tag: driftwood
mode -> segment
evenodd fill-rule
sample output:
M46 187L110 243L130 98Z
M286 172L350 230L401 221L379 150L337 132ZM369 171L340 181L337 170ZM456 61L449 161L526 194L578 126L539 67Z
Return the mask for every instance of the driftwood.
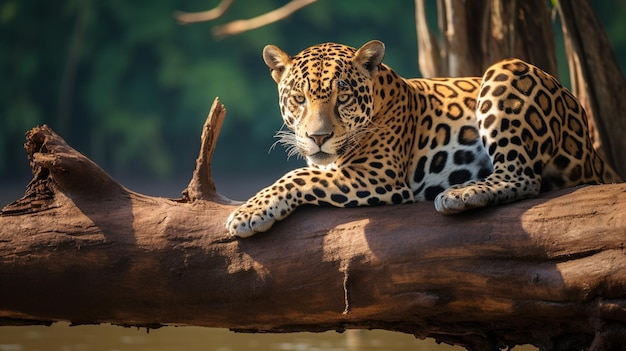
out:
M622 346L626 338L626 185L620 184L572 188L513 204L450 217L436 214L431 203L351 209L303 208L268 232L247 240L229 237L223 223L235 206L216 192L210 177L210 156L225 112L217 100L204 128L202 150L191 182L181 199L156 198L128 191L46 126L34 128L27 135L26 147L34 176L23 198L5 207L0 214L0 325L47 324L57 321L70 321L74 324L105 323L133 326L189 325L227 328L247 332L341 331L348 328L387 329L478 350L495 350L500 347L529 343L546 350L610 350Z

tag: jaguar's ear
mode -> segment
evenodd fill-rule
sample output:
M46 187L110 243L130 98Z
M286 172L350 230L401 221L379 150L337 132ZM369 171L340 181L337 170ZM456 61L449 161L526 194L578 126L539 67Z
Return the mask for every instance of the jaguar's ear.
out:
M263 58L266 64L270 69L272 78L278 83L291 59L288 54L278 47L274 45L266 45L263 50Z
M381 63L384 57L385 49L384 45L381 41L373 40L366 43L360 48L355 52L354 62L364 68L371 76L375 74L378 70Z

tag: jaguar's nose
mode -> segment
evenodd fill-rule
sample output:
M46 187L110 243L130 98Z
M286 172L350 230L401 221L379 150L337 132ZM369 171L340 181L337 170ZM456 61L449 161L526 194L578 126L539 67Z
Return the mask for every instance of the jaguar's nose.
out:
M333 136L333 132L329 133L317 133L309 134L307 131L306 136L314 141L316 145L320 146L320 147Z

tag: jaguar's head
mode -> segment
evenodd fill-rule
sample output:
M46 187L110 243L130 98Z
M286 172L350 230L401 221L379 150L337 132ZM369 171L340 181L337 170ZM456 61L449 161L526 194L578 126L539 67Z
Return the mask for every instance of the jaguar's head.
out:
M281 134L281 142L299 153L310 163L320 166L329 165L358 145L360 140L372 127L371 123L374 112L374 78L379 71L384 54L384 44L379 41L370 41L358 49L335 43L320 44L309 48L292 57L276 46L270 44L264 48L263 55L264 60L271 70L271 75L278 85L280 110L285 124L291 132Z

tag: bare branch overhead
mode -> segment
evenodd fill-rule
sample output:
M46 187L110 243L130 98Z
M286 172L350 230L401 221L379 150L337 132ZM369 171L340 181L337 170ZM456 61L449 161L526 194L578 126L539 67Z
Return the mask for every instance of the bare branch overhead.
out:
M256 17L250 19L233 21L223 25L215 26L212 31L215 38L222 39L228 36L235 35L251 30L256 29L283 19L294 13L294 12L317 1L318 0L292 0L292 1L281 7Z
M210 10L198 12L191 12L175 11L174 16L179 23L184 25L189 24L214 20L222 16L234 2L234 0L222 0L216 7Z
M228 36L236 35L241 33L262 27L281 20L289 16L295 12L317 1L318 0L292 0L283 6L253 18L232 21L222 25L215 26L212 30L213 36L217 39L222 39ZM222 0L218 6L212 10L192 13L182 12L176 12L174 16L180 24L187 24L214 20L222 16L235 0Z

